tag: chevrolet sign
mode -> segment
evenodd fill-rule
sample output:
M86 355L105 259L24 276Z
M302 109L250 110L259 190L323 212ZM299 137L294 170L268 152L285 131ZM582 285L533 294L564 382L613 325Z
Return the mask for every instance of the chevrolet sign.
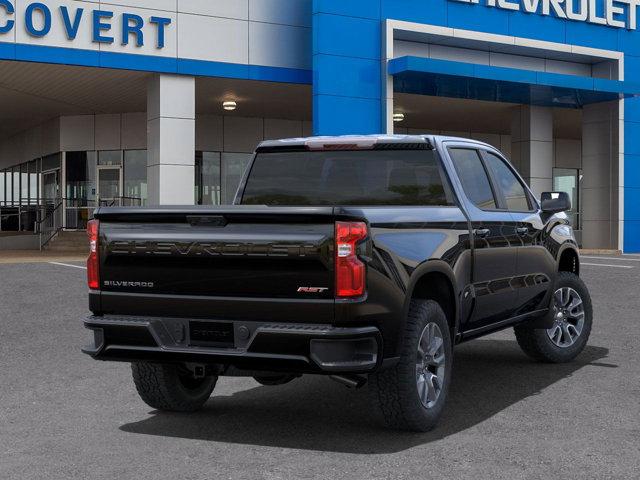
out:
M525 13L536 14L589 23L619 28L626 28L630 30L635 30L637 25L637 9L640 4L640 0L449 0L451 1L482 5L512 11L520 11Z

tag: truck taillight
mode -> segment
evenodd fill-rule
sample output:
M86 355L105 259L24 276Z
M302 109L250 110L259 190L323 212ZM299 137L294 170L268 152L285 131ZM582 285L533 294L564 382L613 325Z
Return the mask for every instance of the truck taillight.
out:
M367 227L365 223L361 222L336 222L335 227L335 264L336 278L335 293L336 297L354 297L363 295L365 291L365 265L357 256L356 249L357 243L361 241L367 237Z
M89 289L99 289L99 220L90 220L87 225L87 230L89 242L89 256L87 260L87 276Z

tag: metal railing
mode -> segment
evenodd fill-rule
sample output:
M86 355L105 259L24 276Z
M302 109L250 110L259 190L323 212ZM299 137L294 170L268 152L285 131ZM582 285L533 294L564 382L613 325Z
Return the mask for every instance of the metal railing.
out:
M25 199L6 202L0 202L0 231L2 231L2 225L8 221L11 225L9 230L22 231L32 231L40 237L40 246L41 250L58 235L62 229L81 230L85 229L88 221L92 219L94 210L98 207L104 206L108 207L117 206L142 206L144 201L140 198L123 196L99 201L82 198L37 198Z
M19 220L20 216L19 207L7 207L0 204L0 231L3 231L3 226L5 222L11 219L15 218L18 226L20 222ZM19 226L18 229L19 232Z
M36 219L38 209L41 207L40 199L17 199L14 201L0 201L0 231L6 230L11 231L32 231L34 223ZM7 230L7 223L11 226Z
M93 212L98 205L96 201L83 198L67 198L65 201L65 220L64 229L81 230L86 229L87 222L93 218Z
M142 206L143 200L137 197L123 197L125 196L99 201L81 198L65 199L65 220L64 229L71 229L80 230L86 228L87 222L93 218L93 211L98 207L129 206Z
M34 228L34 233L39 235L39 245L41 250L54 238L56 237L63 228L63 215L64 199L57 199L52 203L46 204L41 206L38 211L38 216Z
M143 200L138 197L132 197L122 196L120 197L112 198L99 201L99 206L109 207L126 206L133 206L135 207L142 206Z

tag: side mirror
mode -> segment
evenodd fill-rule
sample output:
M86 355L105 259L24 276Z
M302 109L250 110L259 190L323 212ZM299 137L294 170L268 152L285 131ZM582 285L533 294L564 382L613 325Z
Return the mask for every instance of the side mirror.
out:
M543 192L541 198L541 208L544 213L557 213L571 210L572 207L570 198L567 192Z

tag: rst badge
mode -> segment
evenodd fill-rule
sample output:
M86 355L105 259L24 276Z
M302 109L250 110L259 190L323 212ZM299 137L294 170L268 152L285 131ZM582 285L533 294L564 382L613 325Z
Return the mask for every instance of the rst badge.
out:
M328 287L298 287L297 292L300 293L322 293L328 290Z

